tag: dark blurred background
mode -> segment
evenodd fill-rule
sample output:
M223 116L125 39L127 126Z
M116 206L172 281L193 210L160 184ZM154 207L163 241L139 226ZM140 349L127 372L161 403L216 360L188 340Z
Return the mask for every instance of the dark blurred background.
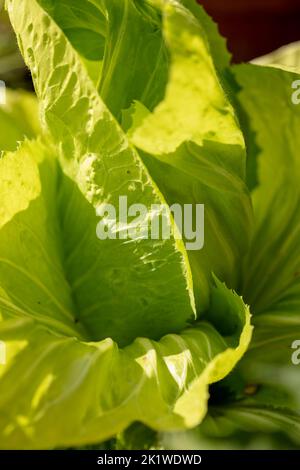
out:
M198 3L202 4L218 24L221 32L228 40L228 48L233 54L233 58L234 62L248 61L258 56L266 54L283 45L300 40L300 0L198 0Z
M300 40L300 0L198 0L219 25L222 35L228 39L228 46L233 55L234 62L248 61L258 56L268 53L281 46L291 42ZM19 87L32 88L30 76L24 65L17 48L16 41L6 14L2 8L4 0L0 0L0 79L4 80L9 87Z

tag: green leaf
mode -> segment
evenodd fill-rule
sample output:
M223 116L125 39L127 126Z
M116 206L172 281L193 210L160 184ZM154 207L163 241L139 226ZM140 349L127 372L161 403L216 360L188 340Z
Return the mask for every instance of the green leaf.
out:
M300 252L299 247L300 226L299 211L300 194L299 190L300 162L298 155L300 140L298 129L300 122L300 107L292 103L292 84L299 76L289 72L273 68L249 65L235 67L235 75L242 88L239 96L240 102L250 118L250 124L256 135L256 139L260 152L258 156L258 187L254 190L252 195L255 217L255 232L251 248L245 264L244 281L244 295L256 314L278 315L284 319L284 314L297 315L299 295Z
M52 156L51 147L38 142L24 144L16 153L6 154L0 161L0 188L3 205L0 215L0 313L0 337L6 346L8 360L0 369L0 448L49 448L89 444L110 438L137 420L157 430L183 429L197 425L206 413L209 383L220 380L231 370L247 348L251 334L249 312L240 298L218 282L212 292L212 311L207 314L221 325L227 317L227 334L222 336L213 326L205 322L197 323L179 335L170 334L157 341L147 338L137 338L128 346L121 349L110 338L92 342L83 322L78 316L78 310L66 271L63 231L60 222L57 193L67 177L61 174L57 159ZM22 189L16 198L12 198L17 186ZM231 314L228 318L228 306Z
M158 342L140 338L123 350L118 350L117 345L109 339L95 343L87 343L71 337L62 336L42 326L36 321L4 312L5 319L0 324L0 336L7 346L8 362L1 370L1 394L0 398L1 448L49 448L58 446L82 445L106 439L124 429L132 422L138 420L158 430L180 429L196 426L206 413L207 384L224 376L234 365L246 348L249 337L249 330L243 334L243 342L234 349L226 349L226 342L210 325L203 323L193 329L187 330L180 335L168 335Z
M170 74L164 100L150 113L141 113L141 105L135 105L139 115L133 113L134 128L129 131L132 142L143 151L142 155L145 163L169 204L205 204L205 245L201 251L190 251L189 256L193 274L197 304L200 311L207 309L209 294L209 287L212 271L231 287L238 287L240 261L248 248L251 234L252 212L250 197L244 181L245 175L245 145L234 111L221 86L210 52L207 38L201 24L190 12L177 2L154 2L162 7L164 37L170 56Z
M181 442L185 441L193 448L297 448L300 441L300 417L299 373L297 366L292 363L293 342L300 338L299 319L300 298L299 283L299 175L300 161L298 157L299 149L299 107L292 103L293 83L300 76L287 70L249 65L241 65L233 69L239 88L238 99L246 118L244 124L254 144L247 156L251 158L252 169L257 166L257 180L253 186L252 196L255 219L255 230L252 245L244 264L244 279L242 291L253 312L254 334L250 347L234 373L210 389L211 397L208 415L196 432L178 437ZM291 65L291 56L280 57L276 54L273 62L279 64ZM266 62L272 59L267 57Z
M258 149L257 162L258 186L252 191L252 196L255 218L255 229L251 248L245 260L242 292L246 301L250 303L254 315L255 333L249 350L239 369L247 381L259 383L263 389L273 373L273 391L277 392L279 387L283 388L293 397L292 401L286 398L281 405L286 411L268 409L273 404L269 397L257 412L271 427L280 428L289 435L294 433L299 442L299 387L294 384L295 366L292 362L293 343L300 338L299 310L300 306L300 285L299 281L300 263L300 193L299 184L300 170L299 149L300 141L298 129L300 124L300 107L292 103L292 83L299 78L297 74L276 68L253 65L235 66L235 76L241 88L239 99L241 105L248 116L251 128L255 135ZM250 422L252 412L254 423L256 420L256 410L250 408L247 415ZM257 419L257 428L261 422ZM234 414L231 419L236 419Z
M152 204L162 204L164 200L141 162L137 153L129 145L125 136L103 103L78 57L62 32L36 1L30 7L24 2L21 15L14 2L8 4L13 25L22 41L25 59L32 71L36 89L46 124L56 141L61 143L61 162L70 181L62 186L61 195L64 211L61 216L66 250L66 267L70 282L75 294L78 313L93 337L98 339L110 336L123 344L127 344L139 335L149 335L157 339L166 333L180 331L195 316L193 302L192 282L187 258L183 244L174 239L173 223L167 214L171 232L171 238L166 240L141 239L126 243L121 239L99 241L96 237L97 220L95 209L106 202L118 208L120 195L128 197L128 206L137 202L144 204L149 210L144 223L156 216L151 210ZM43 32L43 24L47 25L47 33ZM81 223L77 224L79 213L81 217Z
M299 319L300 298L299 281L299 171L300 167L299 152L299 128L300 108L292 103L293 83L300 75L277 68L248 65L241 65L233 68L239 88L238 100L247 119L244 124L250 126L245 129L256 139L250 157L256 159L258 181L252 192L255 221L255 229L251 248L244 262L244 278L242 292L253 313L254 335L247 352L233 373L210 389L209 414L191 437L191 442L202 448L298 448L300 440L300 403L298 366L292 363L292 356L296 351L292 344L300 338Z

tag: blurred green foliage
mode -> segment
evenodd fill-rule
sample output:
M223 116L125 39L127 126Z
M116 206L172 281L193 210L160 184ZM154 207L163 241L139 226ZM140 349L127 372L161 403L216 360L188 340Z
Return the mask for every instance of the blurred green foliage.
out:
M30 75L24 63L18 48L14 32L13 32L6 12L4 8L4 0L0 0L0 80L4 81L9 88L20 88L31 89L32 85Z

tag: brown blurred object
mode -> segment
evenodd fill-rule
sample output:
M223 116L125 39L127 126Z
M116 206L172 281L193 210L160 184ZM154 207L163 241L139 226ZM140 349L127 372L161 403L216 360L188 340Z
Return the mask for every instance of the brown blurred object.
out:
M300 39L300 0L198 0L198 2L204 6L207 11L219 25L220 32L228 39L228 47L232 54L234 62L247 61L264 54L271 52L281 46Z

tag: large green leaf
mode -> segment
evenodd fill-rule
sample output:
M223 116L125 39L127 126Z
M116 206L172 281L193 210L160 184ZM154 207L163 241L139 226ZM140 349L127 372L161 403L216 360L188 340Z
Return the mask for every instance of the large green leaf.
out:
M65 206L60 219L65 231L66 263L68 276L75 293L78 314L94 338L104 338L110 336L124 344L128 343L138 335L147 335L157 338L166 333L180 331L194 315L192 284L187 257L182 243L174 239L174 232L169 240L138 239L126 244L121 238L100 241L96 237L95 232L97 224L95 209L103 203L111 203L118 209L120 195L128 197L128 206L136 202L144 204L149 210L144 224L158 215L151 210L151 204L160 204L164 201L136 153L129 145L125 136L103 103L77 55L62 32L36 1L29 8L27 2L22 3L22 9L16 8L14 2L8 2L12 22L22 42L25 59L32 71L36 89L45 121L55 140L61 144L61 162L70 180L60 192ZM76 224L79 212L81 216L81 224ZM168 214L168 222L173 232L172 222ZM43 32L42 24L47 25L47 33ZM70 204L70 191L73 195Z
M300 171L299 144L300 107L292 103L293 83L300 75L278 68L253 65L240 65L232 69L239 88L238 99L245 117L244 122L245 129L254 142L247 156L256 168L257 177L252 194L255 224L252 244L244 263L243 285L242 292L253 313L254 335L246 354L233 373L211 389L211 400L207 417L195 433L185 436L185 440L190 439L190 445L206 448L293 448L300 443L300 409L299 376L297 365L292 363L292 355L297 353L292 343L300 338L300 327L299 316L300 306L299 273L300 269L299 182Z
M5 315L7 319L0 324L0 336L7 343L9 361L1 370L1 395L0 400L1 448L46 448L97 442L108 438L126 427L133 421L139 420L154 428L164 430L178 429L195 426L202 419L206 411L207 383L221 379L235 363L247 346L247 342L235 349L227 349L223 338L206 323L179 335L168 335L158 343L145 339L139 339L123 350L118 350L117 345L108 339L98 343L81 342L74 338L60 336L38 325L36 321L10 317Z
M64 229L60 224L60 199L56 196L69 180L60 172L57 159L53 157L48 142L47 147L39 142L27 142L15 153L5 155L0 161L0 188L3 205L0 221L0 273L1 277L0 324L0 337L7 349L7 363L0 368L0 448L49 448L59 446L81 445L106 439L127 427L132 421L140 421L158 430L182 429L196 426L206 413L208 394L208 384L221 379L231 370L247 348L251 334L249 313L242 300L217 281L211 293L211 310L208 315L216 325L225 325L218 330L208 323L200 322L178 334L170 334L158 341L146 338L138 338L122 350L109 338L99 341L92 341L81 320L74 299L75 291L71 288L66 275ZM18 187L23 188L16 198L11 197Z
M241 65L233 68L238 87L238 99L245 119L243 124L253 144L248 149L249 167L255 168L256 178L251 174L250 182L255 218L255 230L250 250L245 260L242 291L253 312L254 335L247 352L233 374L211 389L211 398L208 415L196 432L177 436L177 441L186 442L189 448L294 448L300 445L300 420L299 367L292 360L293 355L298 357L296 340L300 338L299 313L300 309L299 270L300 255L299 196L299 171L300 167L299 148L300 107L292 103L293 83L300 76L285 69L281 64L291 66L291 57L287 54L287 62L275 55L276 68L251 65ZM172 442L172 436L166 436L166 442ZM263 60L271 63L272 56Z
M300 226L299 212L300 194L299 184L300 170L299 148L300 140L298 129L300 122L300 107L292 103L291 96L293 92L292 84L299 76L293 73L274 68L251 65L245 65L235 68L235 75L242 88L239 97L241 104L249 115L251 128L255 131L257 144L260 151L258 157L258 185L252 195L255 217L255 232L250 251L245 263L243 292L256 314L268 314L268 317L281 318L284 323L288 323L288 316L294 315L296 327L300 294L299 274L300 268L300 252L299 248Z
M251 235L252 213L250 197L244 181L245 175L245 149L243 137L233 110L220 83L211 54L205 30L194 15L178 2L154 2L162 8L164 38L170 54L170 65L169 78L164 99L151 114L137 102L135 106L136 111L132 118L133 124L129 132L132 141L143 153L144 162L170 205L174 203L189 204L205 204L205 244L202 250L189 252L194 281L197 304L200 311L207 307L209 296L209 285L213 271L231 287L238 287L240 261L248 248Z
M300 323L299 319L300 299L300 285L299 281L300 263L300 188L299 184L300 172L300 160L299 156L300 140L298 131L300 124L300 107L292 103L293 82L300 78L297 74L277 68L252 65L235 66L234 74L240 87L239 102L247 116L257 144L256 160L258 180L252 195L255 218L255 229L252 244L244 264L243 287L242 291L254 314L255 334L247 355L239 367L239 372L248 383L257 383L262 391L262 397L268 388L269 374L274 375L272 389L276 395L281 387L290 393L293 388L293 401L286 399L279 405L272 402L270 394L263 403L259 403L256 421L256 406L245 411L245 415L250 423L252 413L257 430L259 426L259 418L268 420L270 425L289 434L294 433L299 442L299 415L300 409L299 386L295 386L294 379L296 365L292 364L293 343L300 338ZM235 412L243 416L244 412L238 405L232 409L232 420L235 421Z
M299 365L293 362L293 356L299 358L297 347L300 336L300 293L299 274L300 268L299 181L300 171L299 145L300 107L292 102L292 98L295 88L291 85L300 78L297 72L298 48L296 44L254 61L270 67L251 65L241 65L233 68L238 87L238 98L244 118L244 127L249 137L248 150L249 184L252 190L255 221L255 231L250 251L245 260L242 292L253 313L254 332L253 339L246 354L233 374L211 390L211 399L208 416L195 433L183 437L189 445L204 448L298 448L300 440L300 422Z

